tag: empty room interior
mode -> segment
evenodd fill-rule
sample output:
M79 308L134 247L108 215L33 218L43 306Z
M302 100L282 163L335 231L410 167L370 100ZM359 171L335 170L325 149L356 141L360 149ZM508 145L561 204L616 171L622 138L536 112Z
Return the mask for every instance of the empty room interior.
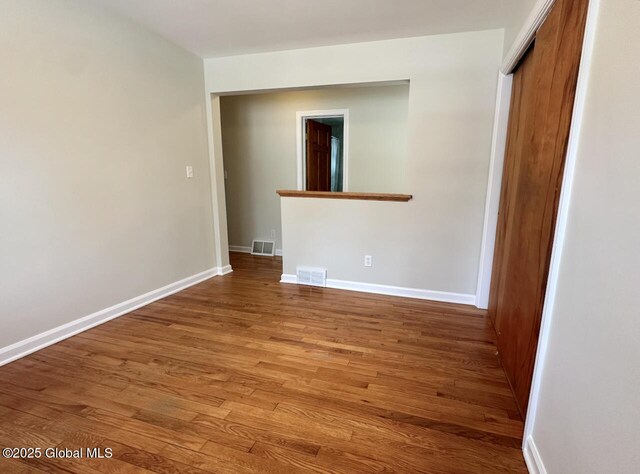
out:
M315 473L640 473L640 321L637 298L640 279L640 0L328 0L322 4L301 0L0 0L0 472Z

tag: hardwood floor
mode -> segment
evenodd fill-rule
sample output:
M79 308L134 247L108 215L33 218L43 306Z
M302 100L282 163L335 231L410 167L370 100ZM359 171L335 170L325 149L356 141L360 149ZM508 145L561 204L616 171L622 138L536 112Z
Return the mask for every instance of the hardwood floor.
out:
M112 448L113 459L0 459L0 472L209 472L232 473L259 472L526 472L520 448L523 425L496 354L495 337L485 312L469 307L335 290L280 284L281 260L232 253L233 274L212 279L0 368L0 447Z

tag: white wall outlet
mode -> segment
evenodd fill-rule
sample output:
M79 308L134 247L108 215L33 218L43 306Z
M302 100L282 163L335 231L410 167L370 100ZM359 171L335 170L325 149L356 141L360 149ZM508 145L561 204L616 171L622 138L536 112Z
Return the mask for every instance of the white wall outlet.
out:
M274 239L276 238L276 231L275 229L271 229L271 238Z
M194 176L193 171L193 167L191 166L186 166L186 177L189 178L193 178Z
M364 260L364 266L367 267L372 267L372 256L368 255L365 255Z

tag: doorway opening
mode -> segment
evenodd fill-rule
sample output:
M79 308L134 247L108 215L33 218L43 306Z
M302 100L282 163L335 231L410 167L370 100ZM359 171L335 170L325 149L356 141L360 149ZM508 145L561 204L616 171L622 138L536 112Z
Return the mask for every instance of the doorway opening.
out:
M348 190L348 117L349 109L297 112L297 126L298 148L297 152L298 164L298 189L310 191L341 192Z

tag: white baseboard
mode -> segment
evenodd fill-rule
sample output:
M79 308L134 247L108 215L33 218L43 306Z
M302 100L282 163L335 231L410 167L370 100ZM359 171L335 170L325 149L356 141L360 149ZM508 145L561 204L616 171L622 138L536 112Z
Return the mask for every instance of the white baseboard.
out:
M532 437L530 435L526 440L523 449L524 456L526 464L530 474L547 474L546 468L545 468L541 458L538 450Z
M54 328L0 349L0 366L4 365L79 333L152 303L217 275L223 275L232 271L231 266L212 268L144 294Z
M222 276L227 274L233 272L232 266L230 265L225 265L227 266L219 267L215 267L218 275Z
M362 292L422 299L435 301L471 305L475 305L476 296L471 294L463 294L401 287L385 285L340 280L334 279L326 279L326 286L330 288L348 290ZM281 283L297 283L297 279L296 275L288 274L281 274Z
M251 247L229 245L228 247L230 252L246 253L250 254L252 249ZM275 255L278 256L282 256L283 254L283 250L281 249L276 249L275 251Z
M251 247L250 247L230 245L228 246L229 252L246 253L251 253Z
M280 282L282 283L297 284L297 279L296 275L287 274L283 274L282 273Z

